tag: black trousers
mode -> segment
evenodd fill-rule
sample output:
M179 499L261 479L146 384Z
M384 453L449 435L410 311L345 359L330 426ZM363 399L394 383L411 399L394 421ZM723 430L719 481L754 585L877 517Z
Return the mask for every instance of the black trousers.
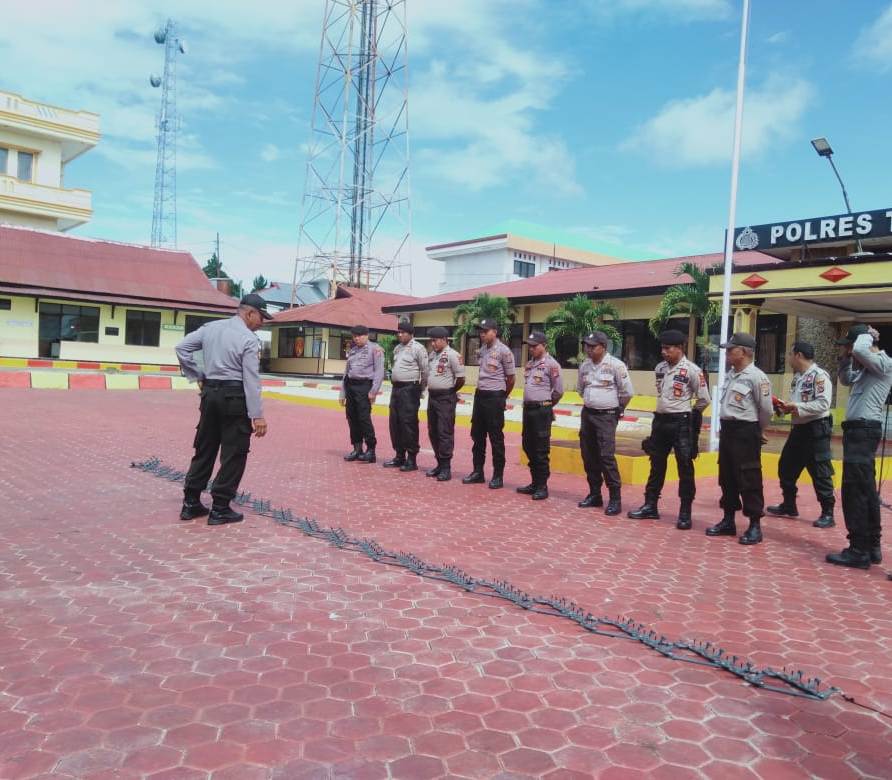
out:
M415 457L419 450L419 431L418 414L422 389L420 384L413 383L399 386L394 384L391 393L389 411L389 427L391 440L394 451L399 455L408 454Z
M669 453L674 450L679 478L678 495L683 503L690 503L694 500L696 492L694 463L692 456L692 443L693 439L691 417L691 413L660 413L655 415L650 436L650 473L645 489L645 500L655 502L659 499L664 484Z
M451 390L429 390L427 410L427 424L429 439L438 464L448 464L453 457L455 420L457 400L457 393Z
M882 437L882 428L879 422L853 420L843 422L843 469L841 498L848 539L853 548L865 552L880 544L881 534L880 499L877 491L875 467L875 453Z
M831 460L831 445L832 419L829 417L793 426L782 451L778 466L778 472L784 503L792 506L796 506L797 488L796 482L805 468L809 473L822 510L832 512L835 505L834 490L832 480L834 472Z
M195 451L185 481L184 495L187 501L198 501L201 491L207 487L219 451L220 457L220 467L210 489L214 507L226 507L235 496L245 470L252 431L252 425L247 413L244 389L240 382L233 382L217 385L211 379L205 383L201 392L200 415L193 444Z
M553 418L553 408L549 406L530 406L524 405L522 420L522 448L528 459L532 485L539 487L546 487L550 474L550 441Z
M372 385L372 379L351 379L347 378L344 386L346 405L345 405L351 441L354 447L361 448L363 441L368 449L374 450L376 446L376 435L371 416L372 402L368 398Z
M719 482L721 490L720 506L726 511L735 512L742 508L744 515L753 520L757 520L764 516L764 500L761 458L761 430L759 423L722 419L718 458L719 466Z
M604 414L584 406L581 414L580 437L580 447L590 493L599 494L604 481L611 492L618 492L622 486L615 454L616 441L615 437L618 420L617 413L611 409Z
M491 445L493 474L503 475L506 459L504 437L504 416L507 394L503 391L486 391L476 390L474 398L471 426L473 469L477 471L483 471L488 437Z

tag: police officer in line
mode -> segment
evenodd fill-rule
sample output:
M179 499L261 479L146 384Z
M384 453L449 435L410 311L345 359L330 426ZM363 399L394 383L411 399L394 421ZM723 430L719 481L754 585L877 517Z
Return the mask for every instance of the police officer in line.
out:
M658 501L664 484L669 453L674 450L678 470L680 507L676 527L681 530L689 530L692 524L691 511L696 491L694 461L698 453L698 443L703 411L711 401L705 376L701 369L684 355L685 335L677 330L666 330L659 335L663 360L655 367L657 403L650 436L642 442L642 448L650 457L650 475L645 488L644 505L628 513L628 517L635 519L659 519Z
M479 368L478 380L473 405L471 426L473 471L461 481L465 484L483 483L487 437L491 443L493 474L489 484L490 489L502 489L505 463L504 416L508 398L514 387L516 370L513 353L499 338L497 321L490 319L483 319L478 326L481 345L477 353Z
M750 521L747 531L739 537L739 543L746 545L758 544L763 540L760 523L764 511L764 502L761 460L763 433L771 418L773 409L770 383L767 377L753 362L756 341L750 334L737 332L721 347L726 350L726 359L729 365L720 394L719 482L721 490L720 504L723 510L723 519L706 530L707 536L737 536L735 514L741 508Z
M792 346L790 364L795 372L791 385L789 401L775 401L775 412L779 414L791 414L791 430L781 454L778 466L778 474L783 497L781 504L766 507L766 514L778 517L798 517L796 482L804 469L808 470L821 507L821 516L812 523L817 528L828 528L834 526L834 490L832 480L831 445L832 419L830 410L832 399L832 380L827 372L814 362L815 351L812 344L798 340Z
M449 334L445 327L432 327L428 332L431 342L432 351L429 355L427 383L428 390L427 421L429 438L436 460L436 466L426 471L426 476L433 477L442 482L449 481L451 477L451 460L453 455L455 419L458 393L465 381L465 368L460 354L448 344Z
M583 338L587 358L579 368L577 391L583 397L584 405L581 416L580 447L589 487L589 494L577 505L583 508L604 506L601 491L602 482L607 482L609 499L605 512L607 516L621 513L621 481L615 454L615 437L617 425L634 393L627 367L623 362L609 354L609 339L602 331L594 331Z
M259 295L253 293L242 297L236 316L205 324L185 337L175 349L183 374L189 379L198 382L201 396L199 421L194 441L195 452L185 479L184 498L180 519L187 520L208 515L208 525L220 525L243 521L243 515L231 509L230 503L236 494L246 466L252 431L259 439L267 433L267 425L262 410L260 368L260 341L254 334L272 316L267 312L266 303ZM219 450L220 466L211 488L212 504L210 510L200 502L200 494L208 484ZM199 368L194 355L199 349L203 354L203 370Z
M345 372L342 380L339 401L341 405L346 407L346 413L353 450L343 457L347 462L376 463L376 435L371 415L372 405L380 389L384 376L384 350L378 345L369 341L369 331L365 325L356 325L351 330L353 344L347 351ZM366 447L363 452L363 441Z
M515 488L519 494L531 495L532 500L542 500L548 498L547 482L550 475L549 462L551 432L555 406L563 395L563 385L560 365L547 351L545 333L533 330L527 340L530 351L530 358L525 367L524 374L525 379L523 400L522 445L529 462L531 481L528 485Z
M851 387L843 427L843 472L841 498L849 546L838 553L827 554L826 560L832 564L864 569L882 561L880 502L876 481L875 453L882 438L892 382L892 358L878 347L879 332L867 325L859 324L850 328L845 338L837 341L840 351L839 378L842 384Z
M428 355L426 350L414 337L414 326L407 319L398 323L398 343L394 350L391 374L391 393L389 411L389 426L391 442L395 453L394 457L384 462L384 468L397 468L404 473L417 470L417 456L419 449L419 430L418 415L421 396L427 383L428 373Z

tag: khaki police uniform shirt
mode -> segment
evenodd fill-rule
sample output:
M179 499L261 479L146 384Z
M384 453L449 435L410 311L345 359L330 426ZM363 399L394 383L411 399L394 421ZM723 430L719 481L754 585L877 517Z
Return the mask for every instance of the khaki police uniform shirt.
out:
M767 427L773 413L770 382L763 372L752 363L738 372L730 367L725 376L725 380L720 392L720 418L739 421L758 422L763 430Z
M192 381L201 381L205 379L239 381L243 383L248 415L252 419L263 418L260 370L260 340L247 326L239 315L228 318L205 324L185 337L175 348L183 374ZM203 353L204 372L200 370L193 354L199 350Z
M710 403L710 396L705 376L700 367L683 356L674 366L667 361L662 361L655 367L657 398L656 413L686 413L692 410L691 400L695 401L693 408L701 412Z
M869 333L858 336L853 346L853 355L860 365L856 366L848 358L840 364L839 376L841 383L851 388L846 410L846 420L863 420L883 422L886 414L885 406L892 384L892 359L885 351L873 352L871 348L873 343Z
M465 377L465 369L460 354L447 344L441 352L432 351L429 355L427 387L431 390L451 390L455 385L457 379Z
M507 387L506 377L516 375L516 367L513 353L504 343L497 339L492 346L482 344L477 353L479 369L477 389L487 391L505 391Z
M405 344L400 343L395 346L390 380L398 382L415 382L425 386L427 382L428 370L428 354L424 347L414 338Z
M583 362L579 370L577 390L583 398L585 406L594 409L624 409L635 394L626 365L620 360L607 353L597 365L588 358Z
M547 352L542 358L529 360L525 367L524 402L545 402L556 404L563 395L563 385L560 364Z
M384 350L374 342L368 341L364 346L359 347L354 344L347 351L345 375L343 379L369 379L373 381L369 394L377 394L380 390L384 375ZM342 382L340 397L345 399L345 390Z
M830 410L832 399L832 381L829 375L824 369L813 363L805 372L795 374L791 383L789 398L789 403L796 404L798 411L798 415L791 415L791 425L800 425L830 416Z

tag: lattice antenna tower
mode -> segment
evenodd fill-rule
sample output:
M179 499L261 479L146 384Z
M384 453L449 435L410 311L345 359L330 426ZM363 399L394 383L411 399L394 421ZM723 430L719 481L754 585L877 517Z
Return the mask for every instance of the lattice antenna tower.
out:
M169 18L164 27L159 28L154 34L155 43L164 46L164 62L163 75L152 74L149 81L152 87L161 89L161 103L156 121L157 156L156 160L151 245L155 247L177 247L176 176L176 145L179 122L176 103L177 81L176 73L178 56L186 53L185 42L177 36L175 22Z
M332 296L339 282L376 289L388 273L401 276L408 264L401 261L411 233L409 174L408 65L406 0L325 0L321 39L295 271L295 283L328 279Z

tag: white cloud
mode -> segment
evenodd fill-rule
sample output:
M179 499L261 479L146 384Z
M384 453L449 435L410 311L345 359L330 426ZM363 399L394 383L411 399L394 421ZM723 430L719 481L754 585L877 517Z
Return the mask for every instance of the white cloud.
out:
M281 158L281 151L275 144L267 143L261 148L260 155L261 159L266 162L272 162Z
M672 101L636 130L632 137L622 144L622 149L639 151L652 155L657 162L668 167L704 166L726 162L731 156L736 94L731 90L717 88L704 95ZM815 89L809 82L796 78L784 78L776 75L768 78L762 85L748 89L745 96L742 143L743 154L756 155L794 136L796 124L814 99Z
M859 35L854 45L852 54L855 61L862 65L876 67L884 71L892 67L892 4L890 4L880 16L870 26L863 29Z
M789 33L786 31L780 31L771 35L766 38L766 42L772 45L777 45L786 43L789 39Z
M589 7L601 14L616 15L622 13L647 13L648 15L659 14L664 17L669 16L681 21L715 20L728 18L732 14L733 6L730 0L589 0Z

